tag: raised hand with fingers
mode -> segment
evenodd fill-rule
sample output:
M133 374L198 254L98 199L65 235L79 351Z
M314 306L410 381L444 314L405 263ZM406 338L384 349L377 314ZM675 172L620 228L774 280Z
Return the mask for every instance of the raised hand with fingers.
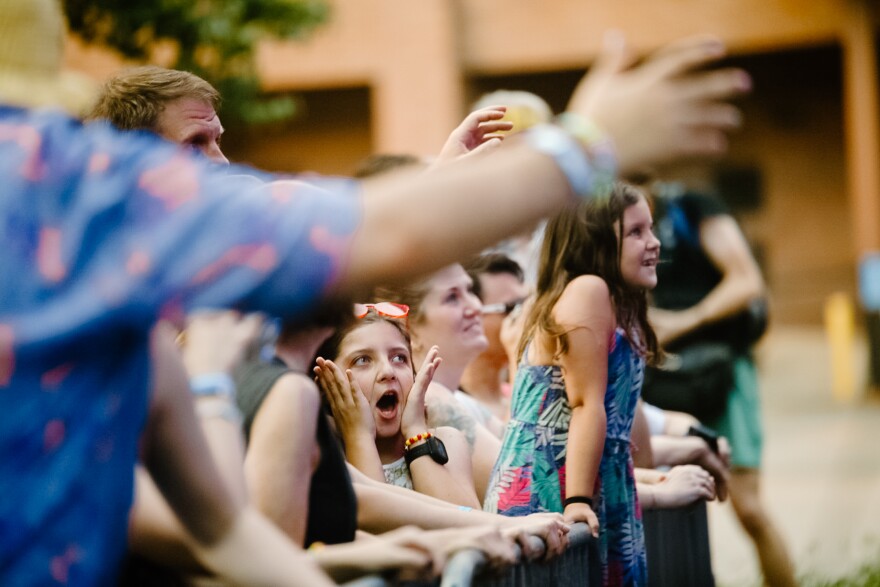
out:
M423 433L427 430L426 418L425 395L434 375L442 360L439 356L439 350L437 346L433 346L428 352L416 376L413 384L406 399L401 418L401 430L405 438L409 438L418 434Z
M247 357L258 336L264 322L263 315L254 313L244 315L234 311L203 311L188 315L185 332L179 337L183 342L181 351L184 364L190 376L212 373L230 373L243 360Z
M369 403L349 370L344 371L333 362L319 357L316 361L315 373L317 382L330 407L335 422L344 442L348 461L361 471L376 480L385 482L382 464L375 446L376 429Z
M440 165L466 155L476 155L500 144L503 138L502 131L510 131L513 127L513 123L502 120L506 111L506 106L487 106L470 113L463 121L449 136L440 153L435 160L433 166Z
M738 68L703 69L725 56L725 47L717 38L705 36L692 37L673 43L650 56L640 64L633 66L635 60L620 34L608 34L602 55L574 92L567 110L591 120L610 136L616 148L619 170L627 173L684 156L719 155L727 150L726 133L740 125L741 117L739 110L727 101L750 90L751 82L748 74Z
M404 439L419 439L406 448L406 457L414 488L418 491L455 504L476 508L480 507L473 481L468 444L461 432L451 427L439 427L430 432L431 439L423 440L418 437L427 433L425 397L428 388L441 361L437 347L433 345L426 355L407 396L401 417L401 432ZM435 459L434 451L410 458L417 451L422 452L419 446L432 444L441 447L446 458L439 457Z

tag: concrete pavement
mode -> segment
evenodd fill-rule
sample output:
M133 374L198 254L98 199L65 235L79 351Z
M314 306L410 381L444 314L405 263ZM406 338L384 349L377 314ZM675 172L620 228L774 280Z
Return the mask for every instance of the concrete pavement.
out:
M774 327L757 348L761 373L765 431L764 471L762 482L762 494L765 504L787 543L799 576L838 578L869 561L880 562L880 401L862 395L848 403L836 402L831 393L830 356L823 330L817 327ZM709 512L714 571L718 584L725 587L760 585L760 575L753 547L741 529L729 504L711 504ZM859 339L852 364L863 380L866 373L866 343Z

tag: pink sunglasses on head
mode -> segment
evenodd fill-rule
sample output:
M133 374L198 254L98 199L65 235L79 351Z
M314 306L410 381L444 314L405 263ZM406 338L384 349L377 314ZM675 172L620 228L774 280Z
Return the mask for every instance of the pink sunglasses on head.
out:
M354 314L356 318L363 318L369 313L370 309L374 310L377 314L391 318L403 318L407 316L409 312L409 307L405 305L389 302L381 302L373 304L354 303Z

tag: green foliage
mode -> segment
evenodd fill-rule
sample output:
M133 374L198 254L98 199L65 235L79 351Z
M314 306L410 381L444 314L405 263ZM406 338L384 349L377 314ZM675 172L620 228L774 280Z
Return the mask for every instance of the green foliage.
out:
M261 97L254 67L254 52L257 41L266 37L287 39L301 37L328 18L328 6L324 0L64 0L70 29L85 40L115 49L127 58L147 61L155 47L171 43L177 58L169 67L190 71L209 81L219 90L224 101L223 115L225 123L262 123L279 121L290 117L296 108L291 97Z
M806 577L802 578L802 584L805 587L880 587L880 562L867 563L845 576L832 579L812 577Z

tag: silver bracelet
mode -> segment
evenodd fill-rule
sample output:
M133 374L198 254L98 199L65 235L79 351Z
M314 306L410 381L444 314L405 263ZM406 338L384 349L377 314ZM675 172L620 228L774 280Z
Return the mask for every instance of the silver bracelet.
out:
M200 419L204 419L219 418L227 421L237 426L241 426L243 419L241 412L235 404L227 399L217 397L213 398L197 398L195 402L196 413Z
M222 372L212 372L193 376L189 378L190 389L191 393L198 397L221 397L235 400L235 384L233 379L228 373Z
M565 176L572 190L581 200L605 193L615 175L613 152L603 149L594 155L589 144L585 144L575 135L555 125L546 124L533 127L525 133L527 142L534 149L551 157Z
M615 147L610 137L591 120L573 112L564 112L555 118L555 124L576 138L587 151L594 173L593 194L602 198L611 194L617 175L617 159Z

